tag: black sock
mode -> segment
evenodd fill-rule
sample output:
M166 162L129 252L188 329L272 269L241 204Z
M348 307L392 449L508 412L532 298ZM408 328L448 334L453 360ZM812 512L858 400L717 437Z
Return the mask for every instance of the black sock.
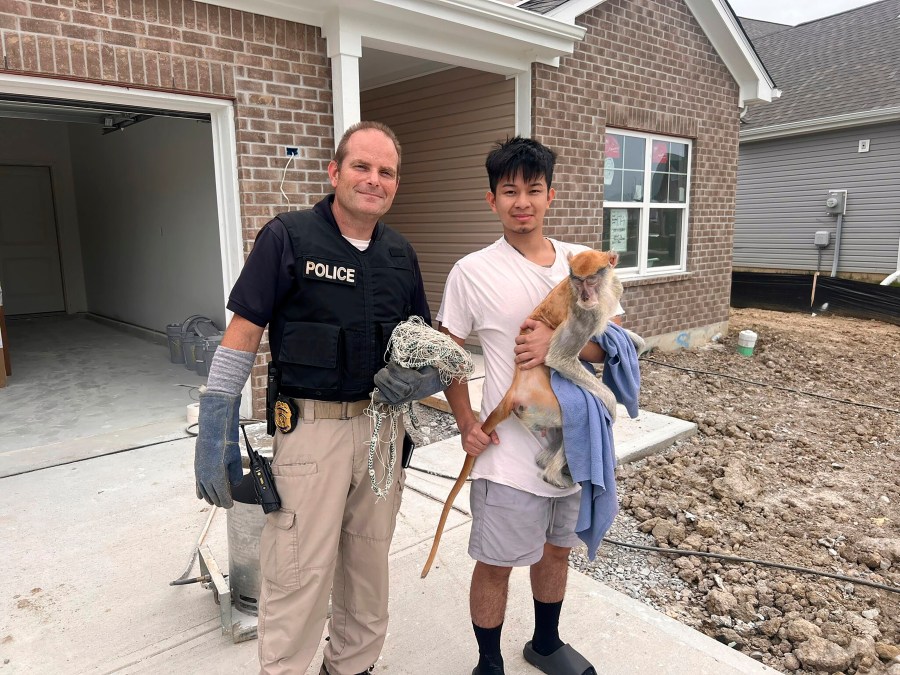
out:
M535 628L532 641L532 647L539 655L546 656L551 654L564 644L560 639L558 630L562 601L554 603L543 603L534 598L535 618Z
M473 627L478 645L480 658L479 663L486 657L491 657L493 661L498 665L502 665L502 660L500 643L503 623L494 628L482 628L473 623Z

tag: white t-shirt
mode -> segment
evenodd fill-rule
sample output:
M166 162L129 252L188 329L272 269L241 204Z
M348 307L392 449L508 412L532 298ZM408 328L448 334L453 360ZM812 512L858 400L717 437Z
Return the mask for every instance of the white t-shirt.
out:
M481 421L497 407L511 384L514 373L514 346L522 323L554 287L569 274L568 255L588 249L584 246L550 239L556 251L555 262L549 267L543 267L528 260L502 238L487 247L468 255L456 263L448 276L440 309L436 318L453 336L464 339L477 332L483 349L486 374L483 386ZM483 478L541 496L559 497L576 492L581 488L559 489L545 482L534 459L540 450L539 443L515 416L511 416L496 427L500 445L490 445L475 461L472 478Z

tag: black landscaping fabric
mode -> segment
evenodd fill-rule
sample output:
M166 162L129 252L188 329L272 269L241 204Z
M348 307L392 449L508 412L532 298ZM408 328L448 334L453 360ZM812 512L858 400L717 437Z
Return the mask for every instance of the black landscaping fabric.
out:
M771 274L734 272L732 276L731 306L738 308L755 308L788 311L812 311L821 312L823 304L827 303L827 312L867 319L874 319L900 325L900 286L887 286L820 275L817 280L814 300L811 304L813 276L804 274Z

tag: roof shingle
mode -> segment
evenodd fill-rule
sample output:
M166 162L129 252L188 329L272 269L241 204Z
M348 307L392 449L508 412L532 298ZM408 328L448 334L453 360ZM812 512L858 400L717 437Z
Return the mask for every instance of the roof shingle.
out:
M744 129L755 129L781 124L900 106L900 0L882 0L859 8L756 37L750 36L756 51L782 92L782 97L770 103L752 105L744 120Z

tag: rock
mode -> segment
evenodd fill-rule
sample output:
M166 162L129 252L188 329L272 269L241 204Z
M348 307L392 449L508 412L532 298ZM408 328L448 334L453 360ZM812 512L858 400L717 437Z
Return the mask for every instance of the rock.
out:
M900 675L900 662L894 663L889 666L885 672L885 675Z
M866 619L872 620L878 617L880 613L877 608L871 608L861 612L861 615Z
M783 660L785 669L789 671L794 671L799 670L800 666L799 660L791 653L785 655Z
M875 650L879 658L886 662L900 657L900 647L890 644L882 642L876 642L874 645Z
M846 670L851 665L851 656L846 650L834 643L819 637L812 637L795 648L794 653L804 667L812 670L823 671L829 673L837 673Z
M652 536L656 539L657 545L668 544L668 537L670 532L674 527L672 523L667 520L659 519L652 529L651 532Z
M864 537L856 542L856 550L874 553L881 558L884 558L893 562L900 562L900 539L896 538L882 538Z
M776 617L762 622L757 625L758 632L768 637L774 637L778 632L783 622L782 617Z
M714 479L712 483L713 494L720 499L730 499L736 503L742 505L751 501L759 492L760 488L758 484L747 475L745 467L737 461L724 468L724 477Z
M673 545L677 546L686 539L686 530L685 525L678 525L672 526L668 533L668 541Z
M786 637L793 643L801 643L807 641L813 637L820 637L822 633L821 629L811 622L804 619L794 619L787 624L786 629Z
M711 590L707 596L706 601L706 607L711 614L724 615L730 615L733 610L737 607L738 602L734 595L726 591L718 590Z
M713 537L719 533L719 528L714 521L706 519L700 519L696 524L696 533L704 537Z
M853 666L859 668L860 666L869 667L879 659L876 649L874 641L868 638L852 637L847 648L848 653L851 657Z
M850 628L859 635L877 640L882 636L877 624L874 621L864 618L860 615L853 613L849 613L846 617L846 621Z

